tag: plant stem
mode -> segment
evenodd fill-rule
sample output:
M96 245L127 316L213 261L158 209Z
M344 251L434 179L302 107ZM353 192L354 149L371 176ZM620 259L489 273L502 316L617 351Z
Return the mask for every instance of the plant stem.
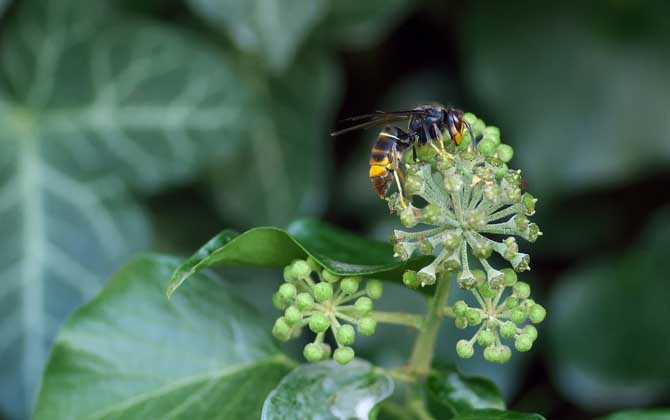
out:
M408 363L407 370L418 375L427 375L431 369L435 343L441 322L444 316L444 308L447 303L451 282L449 278L445 276L438 280L435 294L430 303L428 312L422 324L422 328L415 341L414 347Z
M403 325L411 327L416 329L420 329L423 321L422 316L414 314L398 312L371 311L370 316L379 322L384 323Z

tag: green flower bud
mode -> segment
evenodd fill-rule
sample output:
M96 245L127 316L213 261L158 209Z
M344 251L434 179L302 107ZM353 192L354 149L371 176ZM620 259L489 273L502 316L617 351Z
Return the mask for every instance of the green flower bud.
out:
M531 293L529 284L524 282L517 282L513 287L513 294L517 297L521 299L526 299L530 296L530 292Z
M533 341L537 339L538 333L537 328L532 325L528 324L522 329L522 333L527 336Z
M462 317L457 317L455 320L455 327L459 329L463 329L467 328L468 324L467 318L464 316Z
M354 350L350 347L340 347L335 350L333 357L334 360L340 364L344 365L349 363L353 359L355 355Z
M303 355L307 361L312 362L317 362L323 360L324 356L324 349L322 345L318 343L308 343L304 348Z
M331 284L324 282L319 282L314 286L313 290L315 299L319 302L324 302L332 298L333 294L333 288Z
M513 286L517 281L517 276L516 272L512 269L508 268L505 268L501 270L503 273L505 277L503 282L504 286L509 287Z
M515 307L517 308L513 308L510 312L510 318L515 324L519 324L523 323L526 319L527 314L525 310L524 309L520 307Z
M499 144L496 151L498 157L502 162L507 163L513 158L513 156L514 152L512 147L506 144Z
M522 214L518 214L514 216L514 221L516 226L519 231L525 231L527 228L529 224L529 220L528 220L527 216L526 216Z
M423 185L423 178L418 174L414 173L410 173L406 178L404 186L404 190L407 196L412 196L418 194L422 191ZM411 226L405 226L408 227L413 227ZM402 218L402 212L401 215Z
M366 292L369 297L373 299L380 299L383 294L383 283L379 280L373 279L367 281L366 286Z
M412 206L408 206L399 212L400 220L401 224L406 228L410 228L414 227L418 223L417 216Z
M488 201L492 203L497 203L500 201L502 190L497 184L488 184L483 187L484 198Z
M485 347L487 347L493 344L495 340L495 336L493 332L491 330L485 329L486 330L481 330L477 335L477 342L480 346Z
M504 304L506 308L511 309L512 309L518 306L519 304L519 299L515 296L510 296L505 300Z
M311 269L307 261L301 260L295 260L290 266L293 273L293 277L300 279L307 278L311 273Z
M470 270L475 279L475 284L477 285L481 285L485 283L486 281L486 275L484 271L477 269L474 270Z
M480 210L475 209L473 210L469 210L465 212L464 217L464 222L466 226L472 230L480 230L484 228L487 223L484 212Z
M529 255L523 253L519 253L510 261L515 271L520 272L526 271L530 269L529 265L530 259Z
M504 338L508 339L514 337L517 331L517 326L511 321L507 321L500 325L500 335Z
M483 259L487 259L491 256L493 248L488 242L480 241L482 242L476 242L470 243L471 247L473 256L477 258Z
M485 136L478 144L478 148L480 153L485 156L489 156L495 154L497 145L493 139Z
M428 204L423 208L422 213L422 218L425 223L435 225L439 225L442 218L442 212L439 206L432 204Z
M330 327L330 323L327 317L322 313L316 313L311 316L309 323L309 328L315 333L319 333L324 332Z
M532 223L528 225L528 230L525 235L526 239L530 242L535 242L540 235L541 237L543 233L540 230L538 225L534 223Z
M496 144L500 144L500 130L498 127L494 126L486 126L484 129L484 136L487 137L491 138L495 140Z
M445 249L450 250L454 250L458 248L461 244L462 236L454 232L446 232L443 236L442 244Z
M282 341L286 341L290 338L291 328L283 317L279 317L275 322L272 331L273 336L277 338L278 340Z
M293 271L290 265L283 267L283 278L284 282L291 283L296 281L297 280L293 275Z
M373 303L371 299L367 297L361 297L356 300L356 301L354 305L356 311L360 316L364 316L368 314L372 310L373 306Z
M419 282L417 278L417 273L414 271L408 270L403 273L402 281L405 286L413 289L418 287L419 286Z
M374 318L370 317L363 317L358 320L358 330L361 334L366 336L370 336L374 334L376 330L377 322Z
M290 301L296 295L297 291L296 287L292 284L288 283L283 283L280 287L278 291L280 297L285 301Z
M462 271L458 274L457 278L458 286L463 289L470 289L477 285L476 277L474 276L473 272L468 270L469 271Z
M444 182L443 180L444 187L447 192L454 193L458 192L462 190L464 186L464 182L463 178L459 175L454 173L448 176L444 177Z
M498 289L503 287L504 277L504 273L496 269L490 268L492 269L487 269L486 273L488 282L493 289Z
M471 358L474 353L474 349L472 345L469 341L462 339L457 342L456 346L456 350L457 354L460 358L467 359Z
M443 156L438 156L436 162L436 169L440 172L444 172L450 169L453 165L453 160Z
M514 237L507 237L503 242L504 246L504 250L502 254L503 258L507 260L511 260L519 251L518 245Z
M497 180L499 180L503 179L506 174L507 174L509 169L506 163L501 162L500 164L501 165L496 167L495 175Z
M282 296L277 292L275 292L272 297L272 300L274 307L281 310L284 309L288 306L288 302L282 298Z
M345 324L340 327L337 331L336 336L338 343L342 345L352 345L355 340L355 333L354 329L351 325Z
M299 293L296 297L295 302L296 307L302 311L311 309L312 308L314 304L314 299L309 293L303 292Z
M535 207L538 200L533 196L529 193L525 192L522 198L522 200L523 204L526 210L526 215L530 215L534 214L535 210Z
M300 311L297 307L293 306L289 306L285 311L284 313L284 317L286 321L289 325L293 325L297 323L302 319L302 315Z
M468 308L468 306L463 300L459 300L455 302L453 306L453 310L456 316L460 317L465 316L465 314Z
M350 295L355 293L358 291L360 279L359 277L346 277L341 280L340 286L340 290L344 293Z
M307 260L306 260L311 270L316 272L320 272L322 268L321 267L319 264L313 257L309 256L308 256Z
M499 357L499 352L496 346L490 346L486 348L485 347L483 354L484 358L489 362L497 362Z
M431 266L428 266L423 269L417 273L417 279L418 283L422 286L431 285L435 283L436 279L435 275L430 272L426 272L426 268Z
M473 308L469 308L466 312L466 317L469 325L478 325L481 321L481 314L480 310Z
M529 307L528 312L529 318L532 322L536 324L541 322L545 319L546 315L546 309L540 305L538 304L533 304L533 305Z
M331 273L325 269L321 271L321 275L323 280L329 283L334 283L338 281L339 281L339 277L334 274Z
M498 351L498 363L505 363L509 361L512 355L511 350L508 346L504 345L500 345Z
M430 242L430 241L424 239L424 240L419 241L419 243L418 250L420 254L425 255L432 255L434 250L433 246Z
M479 291L481 295L485 298L492 298L496 296L497 292L497 291L489 287L488 283L484 281L479 287Z
M525 352L530 350L532 346L533 342L533 340L528 336L524 334L520 334L516 339L514 344L516 349L520 352Z

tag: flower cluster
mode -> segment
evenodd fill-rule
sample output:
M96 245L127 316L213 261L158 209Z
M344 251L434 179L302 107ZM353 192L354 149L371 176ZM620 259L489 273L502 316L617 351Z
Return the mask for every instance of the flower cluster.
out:
M529 299L529 288L526 283L516 282L516 273L530 270L530 256L520 251L516 237L533 242L542 234L538 226L528 220L534 213L537 199L526 192L520 170L510 169L507 164L513 156L513 148L500 142L500 131L495 127L488 127L472 114L465 114L479 140L477 151L473 150L471 137L466 133L460 146L451 144L446 147L424 147L415 159L408 159L406 163L406 180L404 184L404 201L398 193L389 197L389 206L392 212L397 212L404 227L414 228L419 224L432 226L427 229L407 231L395 230L392 237L395 255L405 261L415 253L437 256L432 263L417 272L409 271L404 274L403 281L410 288L434 284L441 273L454 272L458 286L472 292L481 309L469 308L461 301L453 309L457 326L482 325L472 340L458 343L458 354L462 357L472 357L472 344L475 340L486 348L484 355L487 360L505 362L511 354L509 348L500 344L500 338L516 338L516 348L521 351L528 350L536 336L536 331L532 325L520 331L516 326L528 317L534 322L540 322L544 317L544 309ZM495 258L508 263L512 269L498 269L489 261ZM512 287L514 291L501 305L500 301L507 287ZM471 264L478 264L484 271L471 268ZM426 203L418 206L412 204L419 201Z
M283 269L284 281L273 296L273 304L279 309L284 310L284 314L276 320L272 331L274 336L281 341L286 341L301 334L303 327L308 326L316 335L315 340L304 347L303 355L310 362L325 360L331 357L331 347L325 340L326 331L331 330L337 347L332 354L334 360L342 364L350 362L354 357L353 345L355 341L356 335L353 325L357 327L358 333L368 336L375 333L377 322L371 315L373 307L373 300L382 297L383 286L380 280L366 280L363 288L361 277L339 277L322 268L311 256L306 260L296 260Z

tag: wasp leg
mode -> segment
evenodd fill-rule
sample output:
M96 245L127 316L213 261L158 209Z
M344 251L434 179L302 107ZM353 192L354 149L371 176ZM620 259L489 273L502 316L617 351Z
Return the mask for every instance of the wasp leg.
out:
M443 133L439 130L436 124L433 124L434 129L438 137L440 147L441 151L440 154L448 158L453 159L453 155L446 151L444 137Z
M433 139L429 132L429 131L426 125L424 124L423 128L426 136L426 138L431 147L438 153L438 155L444 156L448 155L445 149L442 141L440 141L441 148L439 148L434 144L436 139ZM438 128L434 125L438 139L441 137L441 132L439 135L439 130L436 129Z
M398 188L400 200L401 207L404 209L408 206L407 205L404 198L404 194L401 183L399 178L398 171L393 170L393 172L396 183Z
M404 194L402 186L404 183L404 175L400 167L400 163L402 160L402 153L398 152L394 146L393 153L394 158L392 166L389 168L393 173L395 181L396 182L400 198L400 204L403 209L407 207L404 197Z

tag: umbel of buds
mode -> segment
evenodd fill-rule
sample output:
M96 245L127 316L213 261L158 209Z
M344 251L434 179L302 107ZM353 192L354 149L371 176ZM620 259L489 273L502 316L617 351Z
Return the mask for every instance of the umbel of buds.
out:
M322 268L316 261L310 257L305 260L296 260L284 268L283 275L284 281L273 296L273 304L285 312L275 322L272 332L277 339L284 341L299 336L304 328L308 327L315 334L315 339L304 347L303 356L310 362L325 360L331 357L341 364L349 363L354 357L353 345L356 338L356 332L368 336L374 334L378 322L370 316L373 306L373 299L381 298L383 291L382 281L371 279L365 281L359 277L339 277ZM331 331L337 347L334 352L325 340L327 331Z
M471 292L479 308L470 307L463 301L457 302L448 312L456 317L456 327L480 326L471 340L462 340L457 343L457 353L464 358L472 357L474 341L484 348L484 358L489 361L506 362L511 356L511 349L501 343L501 338L513 339L517 351L528 351L538 334L533 325L521 326L528 319L533 323L540 323L546 315L545 309L529 298L530 288L527 283L517 282L517 274L531 269L529 255L520 251L517 237L533 243L542 234L538 226L528 219L534 214L537 199L526 191L520 170L510 169L507 164L513 157L513 148L500 142L500 133L497 127L488 127L471 113L465 116L479 141L475 151L468 132L460 145L450 144L443 147L425 147L419 151L416 160L409 156L406 163L405 201L396 193L388 198L390 210L397 213L403 226L414 229L410 231L395 230L392 236L395 255L405 261L416 253L436 256L432 263L417 272L409 271L404 273L403 282L407 287L415 288L433 284L440 278L438 274L450 272L456 276L458 286ZM507 264L509 268L495 268L493 258ZM419 207L412 205L418 196L426 204ZM429 225L421 229L416 225Z

